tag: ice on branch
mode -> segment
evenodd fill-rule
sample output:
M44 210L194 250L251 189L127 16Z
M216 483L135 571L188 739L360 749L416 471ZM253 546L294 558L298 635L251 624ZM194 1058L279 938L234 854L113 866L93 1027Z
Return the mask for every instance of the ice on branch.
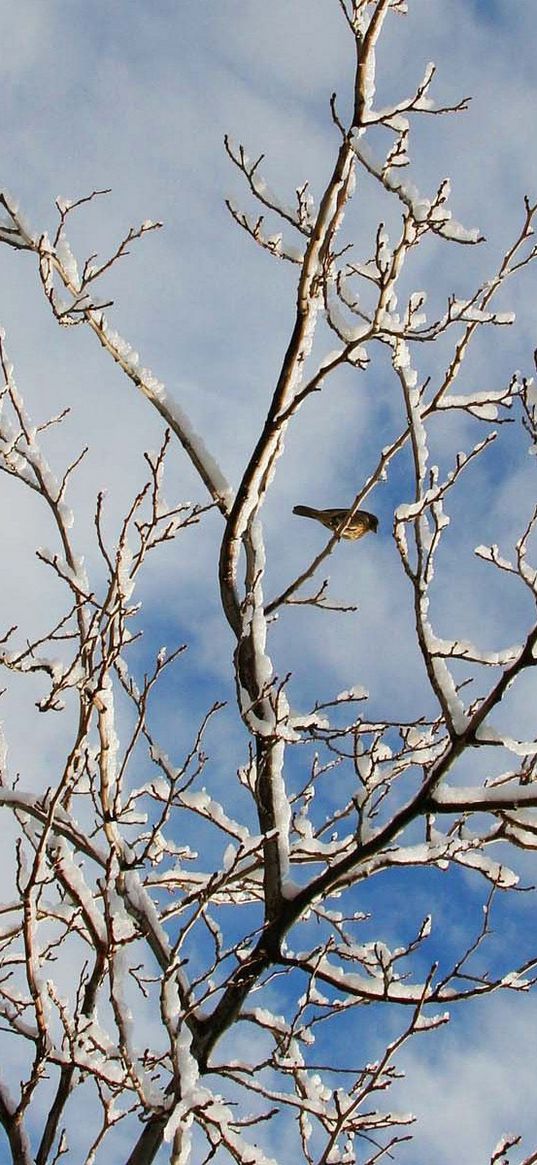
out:
M507 404L509 400L505 390L490 390L469 394L445 394L439 403L439 408L443 410L456 409L464 409L479 419L493 422L497 420L499 411L498 404Z
M264 229L264 219L262 215L255 217L250 215L236 207L232 200L227 200L227 206L233 218L262 248L277 258L286 259L301 266L304 258L304 252L292 244L283 241L283 236L281 232L270 235Z
M307 183L296 189L297 208L292 207L283 201L269 186L259 173L260 164L264 159L264 155L260 155L253 163L242 145L235 145L227 133L223 141L228 155L245 177L252 193L258 202L265 206L278 217L282 218L304 234L309 236L314 218L314 204ZM229 200L227 200L228 208L235 218L240 214Z
M369 329L367 324L363 321L351 324L341 310L341 291L337 295L332 284L327 286L326 303L326 317L330 326L345 345L358 345ZM355 349L353 356L354 362L360 361L366 363L368 359L366 348ZM342 353L336 350L324 358L320 367L325 368Z
M404 378L406 386L410 389L415 389L418 379L417 371L412 367L410 351L408 344L403 339L398 339L394 342L393 353L393 365L396 371L400 371ZM415 397L416 403L419 406L419 397Z
M396 195L407 208L418 228L426 227L447 239L466 244L476 244L482 239L478 228L466 228L452 218L452 212L444 205L450 192L449 180L445 180L433 200L423 197L415 185L400 179L386 170L384 164L374 160L372 154L361 142L359 133L355 131L351 141L352 148L361 165L384 186L386 190Z
M427 112L433 110L435 105L434 100L427 95L427 93L435 73L436 67L434 62L428 62L423 79L419 87L418 95L413 101L413 109L422 110Z
M518 875L506 866L495 861L481 851L474 849L458 854L456 859L459 864L478 870L484 877L498 887L503 889L516 887L520 880Z
M486 724L481 724L476 732L476 739L480 742L487 744L503 746L512 753L521 757L526 757L537 756L537 743L534 741L519 741L508 735L497 730ZM520 649L513 658L517 659L520 654ZM507 662L514 662L510 660Z
M488 546L481 544L475 547L475 554L483 559L492 563L509 572L514 573L515 568L512 562L504 557L500 554L498 546L495 544Z
M318 961L317 974L321 981L329 982L340 991L347 992L350 1002L352 998L358 996L366 1000L384 999L393 1002L401 1001L419 1003L423 998L424 984L406 984L399 979L391 966L377 966L376 971L371 967L367 976L352 972L345 972L341 966L323 955Z
M36 249L38 234L32 230L26 218L20 211L18 202L4 189L0 194L0 205L7 213L0 218L0 240L17 249Z
M536 797L535 788L530 785L521 787L516 773L504 774L504 779L508 779L510 783L502 787L496 787L492 782L484 787L474 786L453 786L443 782L436 791L434 798L435 804L453 806L453 811L476 810L484 812L495 811L503 805L507 808L512 807L515 801L517 806L517 825L524 822L523 807L528 803L531 809L526 812L532 811ZM534 823L535 819L533 814L528 824Z
M69 282L76 291L80 288L80 277L77 263L69 244L63 232L62 232L57 241L55 251L57 257L64 271Z
M434 100L427 95L435 73L435 63L429 62L426 68L423 78L418 87L417 91L414 95L402 99L395 105L375 110L374 115L365 116L364 120L368 123L381 123L388 126L396 132L402 134L407 133L410 125L408 114L410 111L425 112L431 112L435 107Z
M360 685L356 685L341 692L335 697L335 702L356 701L364 700L369 698L369 693L367 689Z
M483 664L494 666L507 666L513 663L521 653L521 645L516 645L497 651L488 651L480 649L469 641L459 640L449 640L437 637L433 631L429 628L428 645L432 655L447 658L453 658L464 659Z
M119 332L110 326L104 317L101 317L100 324L101 329L111 347L123 365L134 370L138 369L139 361L139 355L132 347L129 342L122 337ZM155 392L158 388L155 384Z
M371 112L375 93L375 80L376 64L374 47L373 49L372 45L367 53L365 64L365 68L362 75L363 79L363 87L362 91L363 105L363 114L362 114L364 125L368 120L368 115ZM360 134L361 131L356 131Z
M312 713L297 713L289 716L289 726L291 730L290 734L285 733L285 738L292 742L296 742L300 738L293 730L307 731L314 729L329 729L329 720L324 716L316 712Z
M204 789L199 791L190 791L186 790L180 794L181 803L186 807L191 809L202 816L212 821L223 830L239 839L245 847L251 839L248 829L232 818L228 816L220 803L215 800Z
M497 313L485 310L477 306L473 300L466 300L452 299L450 302L450 310L451 318L460 320L464 322L472 322L484 324L493 323L504 326L508 326L513 324L516 318L515 313Z
M465 732L468 726L468 716L458 692L454 679L443 657L434 654L434 648L435 636L429 623L425 617L422 621L422 626L425 648L430 659L436 682L448 716L455 733L461 735Z
M466 228L461 224L456 221L451 219L451 212L448 212L446 217L442 224L441 234L447 239L462 243L478 243L481 238L479 228Z
M415 1031L422 1031L433 1030L449 1022L450 1018L450 1012L446 1011L442 1013L430 1016L425 1016L422 1012L417 1018L415 1025Z

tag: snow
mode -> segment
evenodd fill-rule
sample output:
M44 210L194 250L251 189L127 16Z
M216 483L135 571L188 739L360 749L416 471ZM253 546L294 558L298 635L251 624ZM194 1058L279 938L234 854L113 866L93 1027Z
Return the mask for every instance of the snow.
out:
M528 757L537 755L537 743L533 741L528 741L520 742L507 735L501 733L483 723L476 731L476 739L484 743L499 744L516 755L523 757Z
M491 786L482 787L476 786L452 786L443 782L435 792L435 801L439 804L453 804L462 808L467 807L478 810L486 811L492 807L500 806L504 803L511 807L516 800L517 806L523 808L525 801L533 807L536 797L535 789L531 786L520 786L518 779L515 784L503 787Z
M346 349L339 347L328 352L322 359L319 365L320 369L328 368L340 361Z
M371 46L366 58L366 66L363 75L364 79L363 94L364 105L363 116L364 124L368 119L367 115L371 110L375 93L375 69L376 65L374 48Z
M299 729L302 731L314 728L321 729L328 729L330 725L329 719L319 713L309 713L307 714L297 714L289 716L288 723L290 731L284 728L285 738L290 741L297 741L299 738L294 730Z
M56 255L62 267L68 282L75 291L80 288L80 277L77 264L68 242L62 231L56 245Z
M443 659L435 657L433 663L435 677L439 685L455 733L461 735L466 731L468 724L468 717L462 701L458 695L452 675Z
M480 308L471 300L465 300L453 299L450 304L450 311L452 318L459 319L466 322L487 323L494 323L498 325L510 325L515 321L516 317L514 313L495 313Z
M513 663L519 656L521 651L521 645L516 645L497 651L487 651L479 648L467 640L449 640L438 638L429 627L428 636L428 646L433 656L465 659L493 666L506 666Z
M163 386L159 386L158 397L160 402L165 405L175 430L179 430L187 439L189 444L195 451L200 462L204 467L208 476L211 480L218 496L228 500L230 504L234 496L232 488L225 477L216 460L208 451L202 439L196 431L186 414L179 404L166 393ZM146 375L143 375L144 384L150 386Z
M454 220L444 222L441 232L445 238L458 242L465 243L478 243L480 239L480 235L479 228L465 228L460 224Z
M363 130L355 130L351 139L351 147L362 165L382 183L388 191L397 195L411 213L414 222L419 226L425 225L434 226L438 234L448 240L466 244L479 242L481 237L478 228L467 229L453 219L451 211L446 208L445 203L450 191L449 180L444 180L434 203L428 198L423 197L413 183L403 181L385 169L384 164L379 161L375 161L369 149L362 144L361 137Z
M255 1007L253 1012L256 1022L270 1030L285 1034L289 1034L289 1024L283 1015L276 1015L267 1009L260 1007Z
M498 407L493 401L491 392L486 393L471 395L447 395L442 398L439 407L444 410L455 408L466 409L479 419L494 422L498 416ZM504 394L498 394L498 399L504 399Z
M340 991L345 990L352 996L360 995L367 999L387 999L391 1001L419 1002L423 999L424 991L424 984L409 984L396 980L387 981L385 970L383 968L378 975L363 975L353 972L344 972L341 966L331 962L327 955L322 955L316 963L317 976L322 980L327 980Z
M226 848L224 852L222 862L224 871L229 871L235 863L237 854L237 849L231 842Z
M84 911L90 919L95 932L102 944L106 943L106 926L95 899L93 890L87 885L80 867L73 859L70 851L64 839L60 837L56 844L55 860L66 883L74 889L77 899L83 906Z
M474 549L475 554L484 559L490 561L503 567L503 569L513 572L515 569L512 562L502 557L499 553L498 545L494 544L489 547L481 544Z
M503 889L516 887L520 880L518 875L507 867L495 861L481 851L473 850L457 856L457 860L460 864L477 870L495 885Z
M327 309L326 313L328 321L337 334L344 342L346 346L359 343L368 329L368 325L364 322L350 324L346 317L341 309L340 298L347 302L341 294L339 298L330 284L327 289ZM340 358L345 349L339 349L328 354L322 361L320 365L321 370L329 367ZM361 346L358 353L354 353L354 359L367 359L367 350ZM356 300L348 300L348 307L356 307Z
M356 685L341 692L335 697L335 702L341 702L355 700L359 700L357 701L368 699L369 693L367 689L360 685Z
M414 1030L421 1031L432 1030L450 1021L450 1013L447 1011L442 1013L431 1016L425 1016L423 1013L418 1016L414 1026Z
M411 370L411 360L409 347L406 341L399 339L394 346L393 365L396 370L400 370L408 374ZM415 378L410 387L414 387L417 381L417 374L414 374Z
M230 510L234 494L216 460L208 451L202 439L196 431L183 409L168 393L163 383L158 380L148 368L139 367L139 355L119 333L111 328L102 312L92 312L91 319L95 328L102 334L104 343L115 359L132 379L143 394L153 402L202 472L206 484L210 484L215 496L225 502Z
M273 774L272 792L275 822L275 827L277 831L280 871L280 876L283 881L287 877L289 866L289 833L291 821L291 810L283 779L283 765L285 753L285 742L281 740L274 744L272 752L273 758Z
M142 883L138 874L135 870L126 870L123 876L127 907L133 910L136 916L142 916L146 921L150 930L157 939L160 948L169 958L170 950L170 944L166 933L161 925L157 909L146 889Z
M283 898L290 901L297 897L303 887L302 887L297 883L287 876L284 876L281 885L281 893Z

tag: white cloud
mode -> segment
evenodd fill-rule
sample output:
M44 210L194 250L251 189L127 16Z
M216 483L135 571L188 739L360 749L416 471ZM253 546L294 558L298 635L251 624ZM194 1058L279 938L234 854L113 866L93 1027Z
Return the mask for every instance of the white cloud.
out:
M412 1148L402 1153L401 1160L417 1165L453 1165L454 1161L471 1161L473 1165L487 1165L493 1150L503 1134L515 1132L524 1137L519 1159L535 1150L534 1099L534 1081L528 1066L533 1059L536 1016L536 1000L518 997L484 1001L461 1012L455 1029L450 1027L421 1042L415 1041L400 1059L411 1087L411 1106L420 1124ZM402 1085L397 1103L409 1103L406 1087Z

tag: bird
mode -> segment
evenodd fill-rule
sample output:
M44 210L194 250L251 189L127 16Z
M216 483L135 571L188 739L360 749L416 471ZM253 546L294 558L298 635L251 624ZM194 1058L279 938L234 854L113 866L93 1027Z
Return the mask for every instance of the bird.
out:
M318 509L308 506L298 505L293 508L294 514L316 520L335 533L341 526L352 510L341 508ZM352 515L346 528L341 532L341 537L350 540L357 540L370 531L377 532L378 524L378 518L373 514L365 510L357 509Z

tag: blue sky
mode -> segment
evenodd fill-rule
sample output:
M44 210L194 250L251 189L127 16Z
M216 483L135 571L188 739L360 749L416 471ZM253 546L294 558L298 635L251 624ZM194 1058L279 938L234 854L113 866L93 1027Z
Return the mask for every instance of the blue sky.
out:
M228 194L252 209L221 144L226 131L254 157L263 152L266 180L287 199L307 177L318 192L329 172L337 139L328 113L331 92L348 108L351 54L336 0L167 0L21 1L14 16L10 0L0 0L0 21L10 32L0 65L2 186L14 194L35 230L55 230L54 198L73 198L107 186L112 190L73 219L70 240L79 253L107 252L131 226L149 217L163 222L163 230L137 244L107 280L106 294L116 301L110 318L185 409L235 486L264 415L291 326L295 271L259 252L232 222L223 202ZM478 249L423 247L411 276L439 304L452 290L462 296L493 270L522 220L522 195L537 198L537 153L535 146L537 27L533 1L409 0L409 19L394 18L379 48L378 100L412 90L430 59L438 64L434 95L446 104L472 94L469 112L453 119L423 119L416 127L412 179L430 192L446 173L453 177L453 213L468 226L480 225L488 242ZM0 320L27 406L37 420L72 405L72 418L50 441L51 458L88 443L91 449L72 488L81 544L96 570L91 524L96 491L106 489L108 530L112 533L143 476L143 451L160 444L161 422L82 329L58 330L40 293L31 257L0 251ZM326 695L358 682L367 684L375 715L387 705L409 716L428 695L413 640L410 600L390 535L393 512L409 485L405 462L368 504L381 518L380 536L362 549L342 544L329 562L334 594L359 603L360 615L343 618L308 610L282 615L270 641L276 670L293 671L292 696L303 708L319 689ZM449 1095L449 1128L424 1116L424 1131L406 1159L410 1165L451 1165L455 1160L484 1161L506 1126L527 1130L532 1106L521 1066L532 1052L536 1003L516 997L469 1009L448 1030L412 1047L398 1107L434 1106ZM307 405L293 430L264 515L269 554L266 589L277 591L322 544L320 531L290 514L296 501L329 506L352 498L394 423L391 381L382 357L357 381L345 374ZM210 778L219 791L243 756L244 738L232 711L231 640L220 613L215 579L221 520L213 513L185 542L151 566L142 592L149 626L138 660L165 639L193 644L156 715L165 742L187 735L195 714L218 698L231 703L208 736L212 752ZM453 503L453 528L446 537L436 603L440 634L471 635L492 648L513 642L529 618L530 602L472 556L473 545L493 540L512 548L513 532L535 499L535 466L514 430L499 457L484 458ZM0 592L10 625L30 610L31 628L59 600L32 554L53 535L43 515L8 482L0 512L0 542L9 549L9 568L0 579ZM502 298L501 308L517 310L517 325L508 333L484 333L469 364L466 383L500 386L515 367L530 373L536 333L535 275L528 271ZM479 909L480 885L458 872L429 881L406 874L413 924L435 902L442 954L442 921L456 934ZM29 709L16 690L9 703L11 765L38 786L44 761L53 766L62 738L57 722L35 717L40 754L28 729ZM399 893L380 879L368 892L383 938L396 940L400 918ZM169 461L167 494L205 503L204 489L179 451ZM374 189L364 181L346 229L363 239L379 219ZM534 908L522 900L498 905L501 932L515 943L520 932L534 927ZM517 733L531 730L536 687L525 685L513 713ZM443 346L423 357L423 374L447 358ZM473 430L456 421L449 436L468 446ZM434 455L448 463L448 438L439 433ZM502 1083L497 1064L505 1055L510 1081ZM525 880L534 878L534 862L520 861ZM294 779L305 764L301 754L290 762Z

